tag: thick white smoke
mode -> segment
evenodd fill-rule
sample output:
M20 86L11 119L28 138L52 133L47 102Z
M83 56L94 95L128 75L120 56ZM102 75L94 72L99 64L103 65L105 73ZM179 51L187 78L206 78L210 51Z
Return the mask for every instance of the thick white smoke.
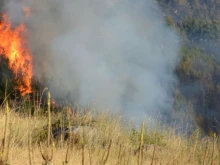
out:
M34 63L35 77L41 81L46 81L54 97L65 97L83 106L96 106L113 110L121 110L127 114L138 115L142 114L151 115L160 113L167 114L171 108L173 101L173 91L177 82L174 73L175 66L178 64L178 49L179 47L177 35L170 29L166 25L162 17L162 14L155 1L151 0L64 0L28 0L20 2L16 0L12 0L6 5L6 9L15 22L20 21L22 12L21 8L24 3L31 8L31 16L27 24L30 31L29 40L34 59Z

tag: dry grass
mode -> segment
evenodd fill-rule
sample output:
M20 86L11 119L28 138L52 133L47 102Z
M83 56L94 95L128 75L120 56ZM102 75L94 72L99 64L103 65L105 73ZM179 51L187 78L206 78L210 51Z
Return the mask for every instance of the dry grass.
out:
M53 142L54 146L53 157L50 164L89 165L127 165L148 164L157 165L155 164L178 165L195 164L212 165L219 164L220 160L219 149L219 137L213 134L208 137L202 137L201 133L197 131L189 137L178 135L172 129L160 131L156 130L149 130L143 125L140 130L131 129L131 126L125 126L124 121L116 115L105 113L94 113L87 111L82 114L78 112L74 114L68 114L64 106L62 113L51 113L50 119L46 115L30 115L30 113L16 113L14 108L10 108L7 123L4 122L6 118L5 107L0 108L0 132L4 132L6 124L7 130L6 135L0 133L0 142L5 138L7 143L4 150L9 151L6 163L13 165L36 165L46 163L42 158L42 154L46 154ZM50 137L47 132L51 132L50 127L48 131L48 122L52 124L52 130L56 122L60 126L69 128L73 125L79 127L76 132L69 132L71 138L65 139L64 133L55 138ZM42 145L42 153L40 152L39 141ZM28 108L26 105L26 112L30 112ZM24 106L19 108L25 108Z

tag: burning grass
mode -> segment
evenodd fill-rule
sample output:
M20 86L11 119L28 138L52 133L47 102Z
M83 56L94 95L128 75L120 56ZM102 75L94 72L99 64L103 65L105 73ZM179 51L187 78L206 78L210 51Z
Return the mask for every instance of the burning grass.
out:
M144 123L141 129L135 129L134 125L124 120L116 114L96 112L93 110L87 110L84 112L78 108L70 114L66 106L59 112L53 112L52 110L50 115L47 113L52 109L49 105L46 110L35 107L40 113L30 113L33 106L29 103L27 104L23 103L20 109L25 109L20 112L15 112L16 107L5 105L1 107L0 118L0 132L1 148L0 160L2 164L40 164L43 162L46 164L88 164L92 165L101 164L111 164L118 165L123 164L127 165L139 164L137 165L146 164L209 164L213 165L219 163L220 159L219 150L219 137L213 134L208 137L202 136L200 131L195 131L192 135L188 137L176 134L174 129L165 130L163 129L147 129L148 124ZM59 130L56 137L55 132Z
M4 56L5 58L9 60L9 68L12 70L16 77L14 78L18 81L20 81L18 86L16 87L21 91L22 95L24 95L32 92L32 88L33 68L32 58L30 50L28 48L27 40L26 40L28 33L25 23L26 19L29 17L30 11L28 7L23 8L25 15L25 20L17 26L16 27L12 26L12 24L10 20L8 15L6 13L2 14L2 19L0 23L0 56Z

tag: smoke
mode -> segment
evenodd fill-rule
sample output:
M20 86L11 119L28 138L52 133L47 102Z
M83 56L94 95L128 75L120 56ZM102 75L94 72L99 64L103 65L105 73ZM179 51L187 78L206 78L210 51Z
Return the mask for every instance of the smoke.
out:
M139 0L135 1L127 0L40 0L37 1L31 0L22 1L12 0L5 5L5 9L9 14L11 19L16 23L22 20L23 13L22 9L23 3L31 8L31 15L27 23L29 31L29 45L33 54L35 78L48 86L54 97L63 97L82 106L93 106L114 111L121 111L132 116L154 115L161 114L166 116L172 109L174 89L178 82L174 73L175 68L179 61L178 53L179 45L179 38L172 29L168 28L163 20L162 13L154 0Z

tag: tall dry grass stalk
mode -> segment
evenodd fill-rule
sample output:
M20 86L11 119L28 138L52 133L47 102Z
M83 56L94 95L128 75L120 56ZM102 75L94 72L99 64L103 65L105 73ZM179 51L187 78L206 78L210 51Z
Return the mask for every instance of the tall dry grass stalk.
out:
M92 161L91 150L91 145L89 148L89 159L90 165L92 165Z
M69 150L70 146L68 144L65 156L65 162L64 160L63 165L68 165L69 161L68 154L69 154Z
M154 143L153 153L151 161L151 165L153 165L155 158L156 149L157 141L157 134L155 134L155 138Z
M188 163L189 162L190 164L194 164L195 162L195 156L197 148L199 137L199 132L197 131L195 136L194 143L192 150L190 155Z
M213 146L212 151L212 155L210 165L214 165L215 153L215 147L216 143L215 145L216 141L216 135L217 134L213 133L213 143L212 148Z
M101 160L102 163L101 164L105 165L107 162L109 158L111 150L112 144L112 140L113 142L112 138L109 143L106 156L105 155L105 151L102 158L102 162Z
M4 118L5 116L4 127L4 131L3 136L4 134L2 141L1 148L2 148L1 152L1 156L2 156L4 160L5 158L4 159L5 155L6 143L7 133L8 123L9 113L10 113L8 104L7 95L7 81L6 79L6 83L5 96L6 102L5 109L5 113Z
M144 134L144 122L142 122L142 124L140 136L139 152L138 157L138 165L142 165L143 163L143 148Z
M50 110L51 104L51 96L49 91L48 94L48 98L47 102L48 110L48 123L47 123L48 125L47 140L46 153L43 153L41 141L39 144L40 152L42 157L45 162L44 164L47 165L53 165L52 161L53 157L54 148L54 144L52 141L51 133L52 135L51 126L51 108ZM51 148L51 152L50 153L49 148Z
M51 103L50 104L51 100L51 96L49 91L48 94L48 99L47 103L48 107L48 134L47 145L48 149L51 143L51 113L50 109Z
M68 110L70 109L67 107L67 113L66 111L67 115L68 123L69 132L69 136L67 144L67 148L65 158L65 162L64 160L63 165L67 165L69 162L69 151L72 145L73 134L72 131L70 120L70 114ZM61 144L62 142L62 136L61 138Z
M83 126L83 130L82 141L82 165L86 164L85 163L85 135L84 128Z
M32 151L32 142L31 135L32 137L31 130L30 122L31 118L31 109L29 109L28 122L28 153L29 161L29 165L32 165L32 154L33 156Z
M8 105L8 101L6 100L5 110L4 117L5 117L4 124L4 128L3 137L0 148L1 149L0 154L0 164L4 165L7 164L8 160L8 156L10 147L10 133L8 136L8 123L10 115L10 110Z
M121 161L121 153L122 145L120 143L119 147L118 160L117 165L120 165Z
M209 139L207 138L206 142L205 153L203 159L203 165L205 165L208 152Z
M129 148L128 152L128 156L127 159L126 164L129 165L130 161L131 154L131 150Z

